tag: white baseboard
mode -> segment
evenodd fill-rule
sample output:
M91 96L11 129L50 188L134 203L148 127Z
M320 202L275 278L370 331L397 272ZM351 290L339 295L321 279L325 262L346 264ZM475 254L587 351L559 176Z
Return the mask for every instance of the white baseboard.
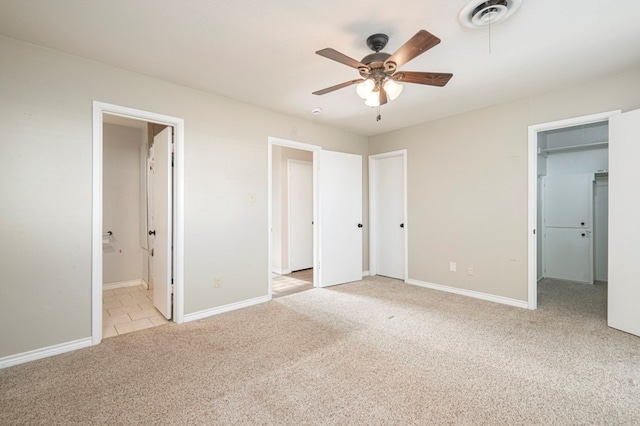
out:
M128 287L132 287L142 285L146 288L148 288L148 284L142 279L135 279L137 280L121 281L122 282L104 283L103 286L103 290L110 290L120 288Z
M276 268L272 269L272 273L274 273L280 275L287 275L293 272L289 269L274 269Z
M235 310L244 308L262 303L268 302L270 300L269 296L263 296L255 298L222 306L184 315L184 323L198 320L213 316L219 314Z
M405 282L412 285L446 292L483 300L521 308L528 309L528 303L524 301L508 298L470 290L461 289L454 287L447 286L425 282L413 279L407 279Z
M370 271L366 270L368 271L363 271L362 273L362 277L366 277L370 275Z
M9 367L60 354L91 346L92 346L92 337L86 338L64 343L43 348L0 358L0 369Z

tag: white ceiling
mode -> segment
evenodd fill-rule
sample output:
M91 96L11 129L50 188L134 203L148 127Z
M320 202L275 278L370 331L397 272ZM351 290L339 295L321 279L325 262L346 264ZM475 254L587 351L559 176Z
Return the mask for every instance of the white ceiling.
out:
M375 135L465 111L599 78L640 67L640 0L524 0L521 7L509 19L484 29L469 29L459 24L458 15L468 0L389 0L385 1L321 0L315 2L286 0L0 0L0 34L73 54L339 128L362 135ZM360 77L357 70L316 55L315 51L329 46L358 60L371 52L364 42L369 35L382 32L391 37L385 52L392 53L420 29L425 29L443 40L439 45L399 69L413 71L453 72L454 76L444 88L407 84L399 98L381 108L382 120L375 122L376 109L367 108L351 87L321 96L312 95L313 91ZM323 114L312 117L310 109L321 106Z

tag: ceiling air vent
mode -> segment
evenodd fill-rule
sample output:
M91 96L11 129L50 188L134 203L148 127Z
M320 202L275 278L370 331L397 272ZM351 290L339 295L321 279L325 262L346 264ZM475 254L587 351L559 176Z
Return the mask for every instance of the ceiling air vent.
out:
M460 11L459 19L462 25L471 28L479 28L502 21L508 17L516 11L524 0L473 0Z

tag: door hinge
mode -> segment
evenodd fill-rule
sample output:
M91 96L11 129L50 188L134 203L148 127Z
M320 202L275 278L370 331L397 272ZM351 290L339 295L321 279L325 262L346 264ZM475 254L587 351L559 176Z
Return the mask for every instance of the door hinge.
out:
M172 283L171 288L171 294L174 294L175 290L175 287Z

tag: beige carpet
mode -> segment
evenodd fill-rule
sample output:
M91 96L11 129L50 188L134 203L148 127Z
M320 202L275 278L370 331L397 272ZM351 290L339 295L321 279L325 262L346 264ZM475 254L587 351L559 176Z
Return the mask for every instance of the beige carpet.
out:
M484 424L525 425L640 424L640 339L606 327L606 287L543 281L539 291L539 310L530 311L419 288L375 276L360 282L327 289L316 289L284 297L262 305L183 325L172 324L108 339L99 346L0 370L0 424L284 424L451 425Z

